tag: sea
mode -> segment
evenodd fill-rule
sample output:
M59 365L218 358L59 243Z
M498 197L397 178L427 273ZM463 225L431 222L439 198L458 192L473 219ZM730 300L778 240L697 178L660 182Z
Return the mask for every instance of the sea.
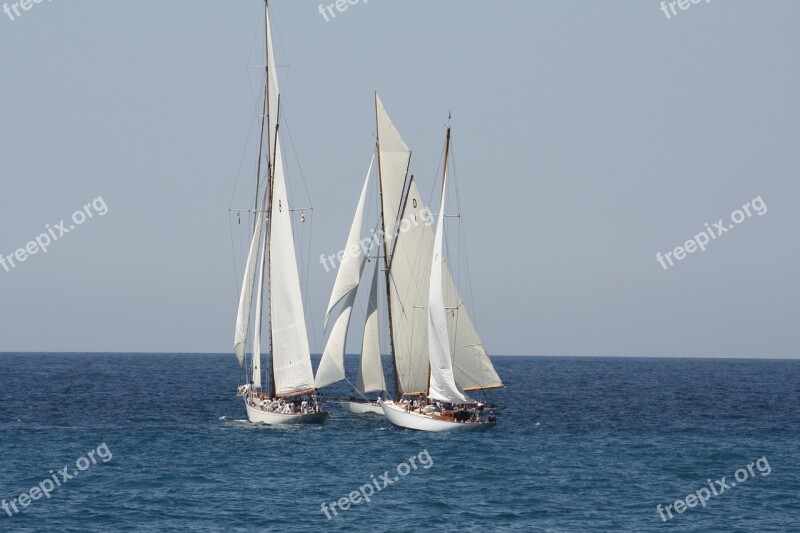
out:
M486 399L501 405L496 428L484 433L434 434L393 428L382 416L345 414L334 402L326 424L279 428L250 424L236 392L240 370L231 354L0 354L0 531L108 532L113 531L425 532L696 531L800 531L800 360L637 358L499 357L493 359L507 387L486 394ZM331 386L327 396L350 395L349 383ZM348 376L355 376L357 358L347 358Z

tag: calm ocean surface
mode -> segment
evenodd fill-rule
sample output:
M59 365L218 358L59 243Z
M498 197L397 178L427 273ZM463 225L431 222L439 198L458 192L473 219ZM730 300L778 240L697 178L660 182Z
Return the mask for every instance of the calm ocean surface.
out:
M393 429L383 418L344 414L334 404L326 425L277 429L246 424L244 406L234 394L239 371L233 355L0 354L0 498L11 501L68 465L68 474L77 471L76 462L86 469L12 517L0 510L0 531L481 531L800 531L800 361L497 357L496 366L508 387L488 396L506 406L495 429L484 434L431 434ZM354 505L329 521L320 509L386 473L399 479L371 496L371 502ZM656 510L723 478L730 489L663 522ZM400 478L396 468L426 450L432 461ZM112 457L97 451L93 465L86 455L105 443ZM769 470L746 466L764 457ZM330 394L348 394L347 387L331 388Z

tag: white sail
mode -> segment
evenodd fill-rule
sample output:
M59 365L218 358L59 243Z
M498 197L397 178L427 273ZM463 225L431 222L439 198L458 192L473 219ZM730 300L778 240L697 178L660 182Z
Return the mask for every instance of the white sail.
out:
M262 237L262 229L264 225L264 217L263 210L257 213L255 227L251 242L242 285L239 302L235 332L234 350L240 365L244 364L251 308L255 277L257 269L257 264Z
M428 292L434 237L430 212L425 206L415 181L410 179L405 202L402 194L411 152L397 132L380 100L376 94L376 103L380 173L383 203L383 220L386 227L389 273L390 322L393 352L397 374L397 386L399 394L417 394L426 390L428 385L428 339L427 322ZM443 260L443 291L455 380L465 390L500 387L502 384L475 330L446 262ZM395 233L397 213L402 208L396 242L388 240Z
M332 330L321 359L315 379L316 387L320 388L345 379L344 360L346 338L353 306L360 281L365 261L365 254L360 242L367 193L374 160L373 155L362 189L358 204L353 219L345 248L345 253L340 264L324 321L324 326L326 330L332 310L341 302L345 302Z
M416 182L412 179L410 184L403 218L401 222L402 230L397 241L391 265L390 293L392 309L393 342L400 389L403 393L417 394L426 390L428 358L427 321L428 293L425 289L429 284L434 235L429 225L430 215L423 203ZM502 383L491 362L474 327L445 260L443 260L442 278L444 299L455 379L463 391L501 387Z
M344 361L346 338L357 290L352 290L346 295L343 309L336 321L332 330L321 359L315 378L315 384L318 389L331 384L345 379Z
M280 139L277 138L272 184L272 201L270 217L270 285L272 341L272 362L276 393L281 396L314 389L314 380L310 356L291 222L291 216L284 177Z
M389 292L391 303L391 321L394 355L398 381L398 390L403 394L417 394L426 391L428 380L427 311L431 260L433 245L433 234L417 210L423 205L415 181L411 179L405 215L401 222L402 231L398 237L390 265Z
M373 156L361 193L344 250L344 255L339 266L334 286L324 320L324 327L327 331L327 325L333 308L350 293L356 291L359 284L364 262L364 250L360 243L367 192L374 160Z
M504 386L486 352L473 324L445 260L443 276L443 288L449 336L451 340L453 368L456 382L462 390L467 391L496 388Z
M267 97L268 131L269 139L268 154L269 160L275 164L274 157L277 157L278 136L277 132L278 128L279 112L279 87L276 64L272 39L272 33L268 8L266 13L267 65Z
M262 327L263 305L263 286L265 274L266 252L266 234L265 232L261 248L258 278L257 282L256 313L254 323L253 349L252 358L252 386L256 389L260 389L262 385L261 374L261 339Z
M390 250L395 230L395 224L399 213L402 207L401 203L403 190L410 161L411 151L405 143L389 117L380 99L376 93L377 132L378 136L383 224L385 233L384 238Z
M443 241L446 180L445 176L442 192L442 197L434 241L430 276L428 316L428 343L430 367L430 379L429 398L452 403L467 403L471 402L458 388L455 382L445 309L443 290Z
M372 284L370 292L362 344L361 359L356 385L356 389L362 394L371 392L387 390L381 357L379 330L377 306L378 290L379 262L376 257Z

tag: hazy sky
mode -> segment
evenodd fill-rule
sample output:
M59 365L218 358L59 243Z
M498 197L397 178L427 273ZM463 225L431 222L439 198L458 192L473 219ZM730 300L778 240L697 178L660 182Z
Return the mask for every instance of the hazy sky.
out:
M282 104L293 143L285 143L295 207L306 202L296 162L299 158L314 210L299 233L308 266L308 310L312 316L312 352L322 350L321 322L335 277L319 264L319 254L333 254L343 246L374 143L373 91L377 91L413 152L411 167L426 197L435 190L447 114L452 111L455 156L477 327L490 354L800 357L800 184L800 32L800 1L704 1L667 18L656 0L572 1L372 0L355 4L326 23L315 0L272 0L283 88ZM232 341L243 248L240 228L230 226L229 207L247 207L254 174L254 137L249 137L261 73L251 66L262 65L262 1L56 0L37 4L14 19L0 12L0 254L8 256L60 222L101 196L108 213L94 216L9 271L0 266L0 351L146 351L229 352ZM760 195L767 212L755 214L666 270L655 259L695 236Z

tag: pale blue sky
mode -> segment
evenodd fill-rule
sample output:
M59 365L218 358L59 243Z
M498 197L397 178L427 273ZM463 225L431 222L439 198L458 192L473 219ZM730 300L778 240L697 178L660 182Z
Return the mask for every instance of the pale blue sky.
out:
M310 251L309 308L315 321L312 351L322 350L320 324L335 276L318 265L319 254L333 254L343 246L374 142L373 92L377 90L413 152L412 170L426 195L433 191L448 111L453 112L454 144L478 329L490 354L800 357L800 211L800 74L798 70L800 2L727 0L696 4L668 20L655 0L601 1L372 0L354 5L327 23L318 12L319 1L272 0L284 86L282 104L314 206ZM8 255L100 195L109 213L93 218L8 273L0 266L0 351L231 351L237 294L228 210L244 151L245 159L233 206L245 204L253 176L252 140L247 142L258 88L261 45L261 0L59 1L38 3L14 21L0 12L0 254ZM759 195L768 208L666 271L656 261L656 252L667 252ZM290 177L299 177L293 153L288 153ZM243 260L237 237L237 266Z

